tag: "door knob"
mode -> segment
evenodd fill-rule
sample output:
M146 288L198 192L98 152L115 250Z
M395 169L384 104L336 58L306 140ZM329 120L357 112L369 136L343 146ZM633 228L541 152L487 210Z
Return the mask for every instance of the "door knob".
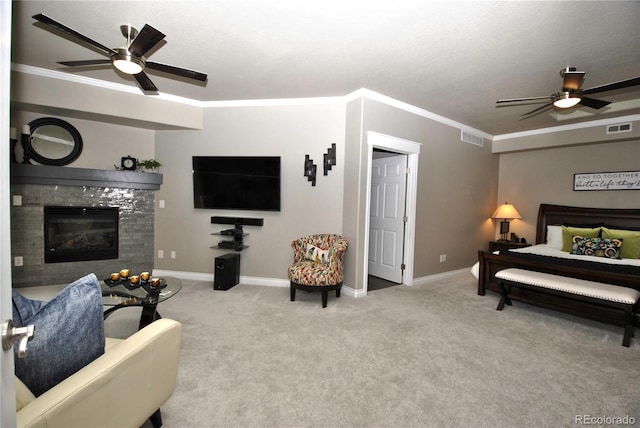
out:
M2 325L1 332L3 350L7 351L11 349L15 341L18 340L18 358L25 358L28 352L27 345L28 341L34 338L35 326L31 325L23 327L15 327L11 319L7 319Z

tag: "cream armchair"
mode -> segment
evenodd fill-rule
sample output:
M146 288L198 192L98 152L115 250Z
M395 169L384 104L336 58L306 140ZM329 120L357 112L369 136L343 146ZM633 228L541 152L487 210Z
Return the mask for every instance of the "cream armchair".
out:
M106 339L105 354L37 398L16 378L17 427L118 427L141 427L148 418L156 428L162 425L159 408L171 395L176 382L179 354L181 346L182 327L179 322L167 319L159 319L126 339Z

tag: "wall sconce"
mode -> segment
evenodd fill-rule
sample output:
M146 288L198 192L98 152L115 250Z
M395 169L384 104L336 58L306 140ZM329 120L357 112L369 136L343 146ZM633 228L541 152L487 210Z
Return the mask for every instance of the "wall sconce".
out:
M509 219L521 219L520 215L513 205L506 202L503 205L499 206L493 214L491 218L501 218L504 220L500 223L500 227L501 239L498 241L504 242L508 241L507 237L509 232Z
M333 165L336 165L336 145L334 142L323 157L324 175L328 175L328 171L331 170Z
M304 170L304 174L312 184L312 186L316 186L316 177L317 165L313 163L313 160L311 160L309 154L305 155Z

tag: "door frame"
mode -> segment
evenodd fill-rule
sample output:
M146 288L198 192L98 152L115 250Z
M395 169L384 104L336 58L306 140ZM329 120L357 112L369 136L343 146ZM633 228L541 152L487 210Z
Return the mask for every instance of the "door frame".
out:
M405 225L405 232L403 249L405 269L402 278L402 285L413 286L415 238L418 161L420 150L422 144L412 141L372 131L367 131L367 157L366 182L366 203L364 246L367 250L367 255L364 259L363 271L364 275L364 294L368 293L368 263L371 191L371 181L373 153L374 147L397 153L408 155L407 164L410 172L407 176L406 199L406 211L407 221Z
M10 156L5 144L0 152L0 212L0 232L3 238L0 242L0 322L12 318L11 289L10 204ZM9 141L10 121L10 115L11 31L12 1L0 1L0 103L2 104L0 120L0 141ZM11 427L16 425L16 413L15 400L13 347L8 351L0 350L0 376L2 380L0 384L0 427Z

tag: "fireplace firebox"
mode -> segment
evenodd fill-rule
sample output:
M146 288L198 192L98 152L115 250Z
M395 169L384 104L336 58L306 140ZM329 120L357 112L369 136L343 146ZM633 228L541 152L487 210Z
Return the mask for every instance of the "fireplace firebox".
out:
M119 207L80 207L44 206L44 223L45 263L53 263L113 259L118 259L118 241Z

